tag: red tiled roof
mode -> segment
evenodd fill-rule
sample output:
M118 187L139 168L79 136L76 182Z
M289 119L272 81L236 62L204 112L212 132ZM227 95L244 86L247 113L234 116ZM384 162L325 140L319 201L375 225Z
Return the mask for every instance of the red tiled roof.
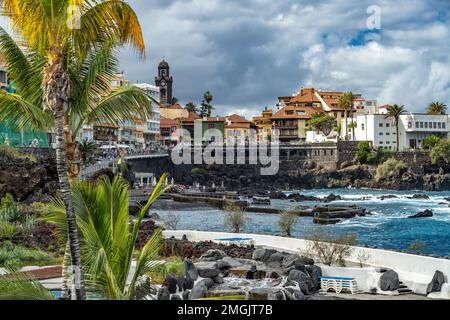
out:
M178 120L166 119L168 118L161 117L160 120L160 127L164 127L169 126L179 125L179 124Z
M275 119L304 119L306 120L311 119L314 114L323 112L322 108L306 107L296 106L290 105L292 106L287 106L282 109L273 115L271 119L277 120ZM288 114L289 110L293 112L293 114Z

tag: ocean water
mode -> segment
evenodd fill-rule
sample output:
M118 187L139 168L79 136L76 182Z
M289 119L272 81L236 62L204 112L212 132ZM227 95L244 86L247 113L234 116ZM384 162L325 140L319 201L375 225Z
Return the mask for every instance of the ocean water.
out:
M298 190L301 194L319 197L324 197L331 193L342 196L342 201L331 202L331 205L344 205L353 204L358 205L370 211L373 215L346 220L339 224L324 226L313 224L311 217L300 217L293 229L293 236L300 238L305 237L318 233L335 234L356 234L358 239L358 245L401 251L407 251L410 245L419 242L426 246L419 253L440 256L450 256L450 203L443 199L450 196L450 192L431 192L423 193L429 196L430 200L407 198L422 192L355 189L335 189L333 190ZM180 220L177 228L181 230L220 231L229 232L224 226L224 212L217 209L199 207L186 210L171 210L171 212L179 215ZM242 232L276 235L280 233L277 222L280 216L273 214L247 213L248 221ZM316 205L320 203L310 202L292 203L287 200L272 200L272 206L283 208L291 208L301 205ZM426 209L434 210L434 218L408 219L406 218ZM396 195L398 199L390 199L380 200L379 197L384 195ZM155 210L163 218L170 212L166 210Z

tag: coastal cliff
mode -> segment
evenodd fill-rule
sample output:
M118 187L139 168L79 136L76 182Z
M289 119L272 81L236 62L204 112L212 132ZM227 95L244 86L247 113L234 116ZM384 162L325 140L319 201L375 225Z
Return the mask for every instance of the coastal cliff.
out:
M238 190L245 194L251 195L280 190L335 188L345 188L349 187L398 190L410 190L441 191L450 190L450 166L446 165L436 166L425 164L421 166L409 167L396 174L389 175L379 179L375 179L377 166L369 165L363 165L352 162L343 164L340 169L334 170L325 169L311 164L299 167L297 162L282 162L278 174L271 176L260 176L258 167L247 165L220 165L198 166L192 167L188 173L186 168L179 170L175 169L175 180L178 184L189 185L197 184L209 186L222 186L231 190Z

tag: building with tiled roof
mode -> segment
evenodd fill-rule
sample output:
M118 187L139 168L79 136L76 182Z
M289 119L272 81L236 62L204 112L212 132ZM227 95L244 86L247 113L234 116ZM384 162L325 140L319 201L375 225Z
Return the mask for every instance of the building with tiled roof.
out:
M161 117L174 120L180 118L188 118L189 116L189 111L181 106L181 105L177 103L178 104L168 105L161 105L160 111Z
M256 126L250 121L249 121L243 117L236 114L232 114L232 115L225 117L225 128L224 126L225 134L225 138L228 142L230 138L235 140L238 139L243 138L247 140L249 136L249 129L256 129Z
M280 110L271 117L272 124L274 129L279 131L279 138L281 142L306 142L306 133L307 123L312 117L316 113L321 113L324 111L318 107L304 106L288 105Z
M272 122L271 118L273 115L273 110L266 107L262 113L262 115L257 117L253 117L253 123L255 124L257 131L258 141L260 141L264 138L271 139L272 131Z
M162 116L161 115L160 122L160 133L159 140L163 145L168 146L175 145L179 142L179 137L175 136L176 131L180 128L179 120L169 119Z

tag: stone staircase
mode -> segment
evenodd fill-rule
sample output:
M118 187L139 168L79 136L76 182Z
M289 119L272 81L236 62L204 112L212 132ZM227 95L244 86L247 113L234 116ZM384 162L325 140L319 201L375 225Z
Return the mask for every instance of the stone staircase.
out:
M400 295L404 295L413 294L413 291L406 286L401 280L400 282L400 286L398 290L398 291Z

